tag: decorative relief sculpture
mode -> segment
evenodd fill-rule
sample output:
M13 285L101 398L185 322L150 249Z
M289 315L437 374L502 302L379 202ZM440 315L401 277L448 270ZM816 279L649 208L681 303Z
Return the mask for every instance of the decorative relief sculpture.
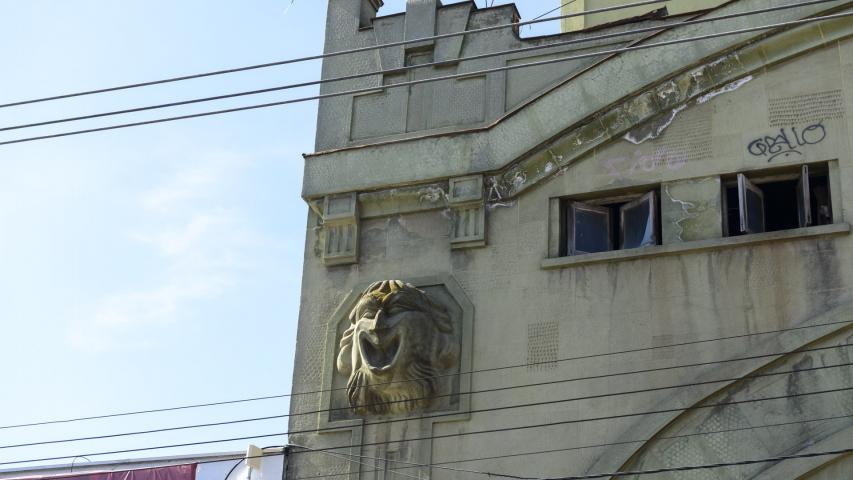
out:
M459 354L459 346L453 323L446 309L432 300L424 291L398 280L375 282L364 291L349 315L350 325L340 341L340 351L337 358L337 368L340 374L348 376L347 395L350 407L357 415L376 414L405 414L428 409L436 395L437 377L455 365Z

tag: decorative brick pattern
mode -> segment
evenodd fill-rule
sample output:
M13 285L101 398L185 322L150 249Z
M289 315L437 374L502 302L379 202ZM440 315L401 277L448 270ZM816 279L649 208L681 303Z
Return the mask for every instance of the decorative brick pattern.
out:
M770 127L786 127L817 122L823 120L844 118L844 103L841 90L823 92L778 98L768 100L768 113Z
M559 352L559 324L555 322L542 322L538 323L533 323L528 325L528 352L527 356L528 370L533 371L549 370L556 368Z

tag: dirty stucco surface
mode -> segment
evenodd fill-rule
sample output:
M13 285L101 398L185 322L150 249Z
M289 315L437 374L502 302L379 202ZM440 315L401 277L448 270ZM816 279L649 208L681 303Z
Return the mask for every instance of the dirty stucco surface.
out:
M827 347L849 342L852 333L839 324L776 335L754 336L577 361L546 363L562 358L789 328L853 320L853 253L850 236L799 239L712 251L548 270L539 267L549 253L549 200L558 197L581 197L660 188L664 243L720 238L722 225L720 175L778 167L795 167L805 162L835 162L837 221L849 221L853 175L850 140L853 133L853 40L835 41L759 73L735 88L683 108L656 136L639 143L613 137L506 202L494 202L488 212L488 246L479 249L452 250L449 245L450 216L446 208L446 182L362 193L361 252L357 265L324 267L313 246L320 241L316 212L309 215L293 392L322 390L330 332L337 331L331 315L353 287L367 281L449 274L457 280L476 308L472 349L474 369L545 361L547 368L522 368L474 375L474 389L480 389L765 354L768 358L511 390L495 395L472 395L471 410L717 379L727 379L849 362L847 349L780 355L798 348ZM685 414L679 408L827 389L853 384L844 368L637 394L475 414L467 421L437 422L428 433L416 420L385 427L343 428L336 432L291 434L291 442L314 447L348 446L390 438L403 439L563 421L575 423L488 435L468 435L430 442L432 463L491 457L488 461L451 464L465 468L541 476L564 476L631 468L651 468L803 452L826 450L853 441L849 420L814 422L805 427L744 431L724 441L712 435L696 435L688 440L663 438L841 415L853 415L850 393L771 403L701 409ZM842 111L829 118L800 118L823 125L825 138L799 149L799 154L768 159L749 150L750 144L780 131L771 114L780 105L807 110L810 97L840 94ZM759 466L742 471L744 478L828 478L850 466L850 459L824 465L828 457ZM348 474L350 478L392 478L384 466L377 475L344 459L306 453L292 457L289 475ZM397 442L343 450L363 455L415 461L423 442ZM506 454L655 438L651 441L608 448L586 448L533 457L503 458ZM323 422L315 414L290 417L290 432L313 430ZM318 409L319 394L293 397L291 414ZM675 412L588 422L578 419L675 408ZM420 158L435 142L427 139L400 159ZM381 162L386 147L354 154L360 162L373 152ZM457 478L454 473L433 469L430 479ZM711 472L697 479L726 478ZM732 438L739 442L737 451L726 444ZM466 162L455 155L444 160ZM418 475L418 468L400 471Z
M385 185L428 181L445 177L492 171L505 166L526 154L531 147L550 141L558 134L591 114L628 95L638 93L653 79L664 78L709 56L713 56L760 34L752 33L721 37L685 45L679 44L647 50L626 52L580 75L564 87L552 90L533 101L523 109L486 130L465 131L459 126L453 135L438 135L415 141L383 144L361 149L320 151L307 157L302 195L309 198L340 191L377 189ZM721 31L793 20L829 9L843 2L823 4L679 28L661 33L650 40L657 42ZM706 15L719 15L740 12L767 6L755 0L743 0L730 3ZM328 115L341 119L351 119L345 99L339 99L343 104L329 107ZM764 63L787 51L787 46L779 51L771 49L753 53ZM830 30L818 31L813 25L802 29L821 41ZM727 64L714 65L712 70L726 72ZM414 162L399 163L398 158L419 159ZM320 130L327 130L322 121L318 125ZM799 43L799 39L790 39L793 45ZM345 144L337 142L334 148L339 148Z

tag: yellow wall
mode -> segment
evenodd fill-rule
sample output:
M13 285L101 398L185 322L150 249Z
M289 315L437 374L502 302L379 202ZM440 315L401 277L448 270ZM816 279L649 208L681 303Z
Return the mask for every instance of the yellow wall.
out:
M563 19L561 26L563 32L578 30L642 15L666 6L670 15L676 15L714 7L722 4L726 0L680 0L678 1L662 2L653 4L578 17ZM571 3L562 6L562 15L604 8L633 2L622 0L576 0Z

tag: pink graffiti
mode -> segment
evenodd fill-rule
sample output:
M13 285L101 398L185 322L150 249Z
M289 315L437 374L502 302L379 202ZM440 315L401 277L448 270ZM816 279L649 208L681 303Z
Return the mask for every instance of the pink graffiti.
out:
M613 157L602 159L601 163L607 171L609 176L615 179L620 179L631 178L640 173L651 173L662 169L673 170L680 170L686 163L686 153L674 152L665 147L658 147L653 154L642 154L639 150L635 150L634 154L629 157Z

